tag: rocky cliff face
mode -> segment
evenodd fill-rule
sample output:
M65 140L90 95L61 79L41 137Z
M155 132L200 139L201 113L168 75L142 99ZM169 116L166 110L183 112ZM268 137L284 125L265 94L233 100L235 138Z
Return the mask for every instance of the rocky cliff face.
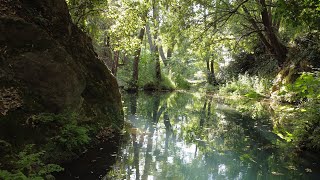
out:
M56 114L68 111L78 113L83 121L90 123L103 123L121 126L123 121L121 99L116 80L111 74L104 64L97 58L92 46L90 38L87 36L72 23L67 6L64 0L0 0L0 111L0 117L8 119L8 117L13 116L17 113L24 114L25 118L34 114L43 112Z

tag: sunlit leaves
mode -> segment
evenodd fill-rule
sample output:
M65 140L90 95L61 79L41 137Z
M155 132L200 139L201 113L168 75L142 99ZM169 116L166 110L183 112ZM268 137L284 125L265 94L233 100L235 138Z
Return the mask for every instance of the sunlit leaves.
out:
M316 71L315 73L303 72L297 80L292 84L288 84L282 88L282 89L280 93L281 96L286 96L290 97L289 101L299 101L314 100L319 99L320 95L320 83L319 72ZM290 96L287 95L289 94Z
M126 52L132 53L139 47L141 43L137 35L140 29L145 25L146 19L145 15L148 11L149 5L146 1L137 1L134 0L130 1L114 1L110 3L110 7L109 11L107 15L113 22L109 28L108 33L111 37L112 45L116 50L122 50Z

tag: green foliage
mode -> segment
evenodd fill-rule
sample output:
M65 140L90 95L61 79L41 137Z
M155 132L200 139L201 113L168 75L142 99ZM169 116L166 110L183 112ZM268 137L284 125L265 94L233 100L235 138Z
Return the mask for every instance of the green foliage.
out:
M42 125L47 125L51 123L54 123L58 125L62 125L67 123L70 122L75 122L77 118L77 114L73 113L66 112L66 113L55 114L49 113L42 113L35 115L31 116L28 120L27 123L33 125L33 126Z
M273 118L276 125L274 130L277 135L288 142L292 142L295 146L304 150L307 149L314 151L320 150L320 137L319 132L320 118L319 120L320 111L319 113L320 104L319 100L315 101L307 101L302 103L297 106L289 105L286 106L282 105L278 105L272 108L275 110L275 114Z
M319 73L318 71L313 73L307 72L303 72L301 76L295 81L293 85L289 85L289 90L290 90L296 93L296 98L300 100L302 100L306 98L310 100L315 99L320 99L320 80Z
M169 90L174 90L175 88L174 82L173 82L169 77L162 73L162 78L160 84L160 89Z
M264 78L260 78L256 76L251 77L247 74L244 75L240 75L239 74L238 79L233 79L233 81L228 82L220 88L219 92L223 94L243 95L250 98L257 98L267 94L271 86L271 82L268 80Z
M84 127L79 126L75 124L69 124L65 126L64 126L58 136L55 137L55 138L59 144L67 148L68 151L72 151L76 149L78 149L89 143L90 139L88 133L88 129Z
M154 83L156 79L155 74L155 61L153 61L153 57L152 54L151 54L146 51L143 52L140 58L139 67L139 74L138 85L139 87L143 87L148 84L152 84Z
M299 119L294 124L296 128L293 132L293 140L302 147L305 146L309 149L314 150L320 150L320 118L319 120L320 112L319 113L320 106L320 102L318 101L316 102L312 102L304 103L301 107L296 110L297 119Z
M187 90L191 88L191 84L182 76L181 76L179 73L175 79L175 83L176 81L177 88L181 89L185 89Z
M55 133L54 137L52 137L53 142L50 143L52 143L62 147L66 150L70 152L71 152L77 149L81 149L84 145L88 144L90 140L89 135L89 130L87 127L79 125L78 123L78 119L79 119L78 115L74 113L67 112L65 113L57 114L43 113L32 117L32 122L33 124L42 123L42 126L52 126L52 123L56 125Z
M320 17L320 2L317 0L292 0L288 1L282 0L278 0L277 2L278 10L279 14L280 14L284 17L285 21L283 22L288 23L295 27L300 26L306 27L309 29L307 30L314 29L320 29L319 23Z
M280 90L279 94L280 98L284 99L289 102L300 102L308 100L308 101L313 100L320 99L320 83L319 72L317 71L312 73L310 72L303 72L297 80L292 84L287 84L283 86Z
M281 108L274 108L280 113L277 113L279 124L278 131L280 131L281 137L284 139L288 139L294 142L298 146L302 148L307 148L313 150L320 150L320 139L319 130L320 121L319 117L320 113L319 111L320 105L320 84L319 71L313 72L304 72L291 84L285 84L280 90L279 96L283 99L288 102L294 102L298 105L294 106L292 105L287 108L279 107Z
M36 135L41 135L42 137L37 139L42 140L41 145L36 141L30 141L35 144L25 145L16 145L13 147L4 141L0 143L4 147L10 147L10 149L3 151L7 153L4 157L0 157L4 162L2 168L7 168L0 170L0 179L44 179L51 178L51 173L64 170L58 165L54 164L50 164L50 162L59 162L68 158L72 158L75 153L77 153L85 147L89 143L91 139L88 135L94 131L94 127L88 128L90 127L79 123L79 115L72 112L65 112L60 114L42 113L32 116L27 120L25 125L36 130L37 131ZM29 144L30 140L28 140Z
M232 95L243 96L246 102L238 102L237 107L243 112L247 111L254 112L259 111L260 105L247 103L247 99L257 99L268 95L272 83L269 79L273 78L279 69L279 65L273 52L277 46L270 48L262 43L261 34L256 33L267 29L262 22L261 16L263 8L262 1L179 1L175 0L169 1L156 1L159 9L159 16L161 20L158 28L156 22L147 12L151 12L152 4L148 1L123 0L119 1L100 1L77 0L69 2L72 17L81 26L91 35L98 45L105 46L105 37L110 37L110 49L120 51L128 57L136 50L143 45L139 66L139 77L138 84L139 88L162 89L174 89L174 84L180 89L189 89L191 80L203 80L193 76L198 72L203 71L206 67L205 61L209 58L214 58L215 64L215 74L221 74L221 79L227 83L221 86L219 93L223 95ZM278 0L267 2L269 17L274 27L274 35L287 47L291 49L287 59L293 62L300 69L291 73L302 72L319 67L319 38L320 2L315 0ZM311 146L318 143L318 128L317 113L311 105L318 106L320 83L318 72L303 72L296 81L294 77L288 77L296 82L289 84L285 81L279 95L286 101L299 103L299 110L292 112L298 120L291 119L295 130L290 129L283 132L284 136L297 142L305 142ZM53 145L58 145L70 151L76 147L86 144L91 139L87 136L89 131L86 127L76 124L72 117L41 115L30 119L29 123L35 126L50 124L57 125L60 134L54 136L56 141ZM155 77L155 59L148 49L146 34L142 43L137 38L137 34L146 22L150 25L151 35L157 34L159 39L156 45L161 45L164 50L171 49L174 55L168 60L168 66L162 69L162 81L158 83ZM128 86L132 79L132 61L119 68L118 79L121 86ZM230 64L226 67L221 69L223 61L229 62L231 58ZM268 36L263 32L266 41L272 43ZM256 28L250 20L251 16L256 23ZM205 88L214 90L216 87L209 86ZM244 12L246 7L250 13ZM253 110L250 106L257 108Z
M162 82L158 83L155 75L155 63L153 55L144 49L143 50L140 57L139 68L138 87L148 89L148 88L153 89L173 90L175 87L174 83L170 77L162 71L161 76L161 81ZM128 74L132 75L132 62L131 62L120 68L118 74L117 78L120 85L126 87L130 86L131 80L132 80L130 76Z
M58 165L54 164L45 164L42 159L41 157L47 152L43 151L39 151L34 148L34 145L26 145L24 149L22 151L15 155L16 161L12 162L13 167L14 165L14 170L10 172L6 170L0 170L0 178L5 179L44 179L45 176L50 174L54 172L58 172L63 171L63 168Z
M289 53L289 59L296 63L309 63L306 65L308 65L315 68L319 68L320 58L320 33L316 31L313 32L309 32L301 34L300 33L298 37L295 37L294 42L294 46L292 50L293 51Z
M250 90L246 95L245 93L245 97L251 98L253 99L257 99L262 96L256 92L252 90Z
M93 128L79 124L79 116L71 111L59 114L45 113L40 113L40 114L31 116L26 122L26 126L37 129L36 136L41 136L41 138L36 138L42 141L41 144L36 141L31 141L31 143L38 143L35 145L27 145L24 147L15 146L5 152L11 152L3 158L8 165L8 169L2 170L0 172L0 179L44 179L45 177L53 172L58 172L64 170L58 165L48 163L51 162L59 162L68 158L72 158L74 154L78 152L88 144L91 139L88 132L93 130ZM24 148L21 151L20 148Z
M111 43L112 47L118 50L124 51L129 54L133 54L136 49L140 48L141 44L137 34L144 25L147 17L147 12L150 5L147 1L123 0L118 1L110 1L108 11L103 14L108 17L111 22L109 27L106 30L109 37L111 37Z
M267 78L274 78L277 72L278 66L277 61L273 58L268 55L265 55L263 44L259 44L257 45L256 45L252 48L253 52L249 52L245 51L239 53L235 52L232 55L233 59L229 64L229 65L223 68L224 75L223 80L227 80L231 78L236 77L240 74L244 75L246 73L250 75L251 76L257 76Z
M7 180L11 179L9 180L26 180L29 178L21 172L13 173L10 172L6 170L0 170L0 178L5 180L9 179ZM38 178L32 178L35 179L44 179L40 177L36 177Z

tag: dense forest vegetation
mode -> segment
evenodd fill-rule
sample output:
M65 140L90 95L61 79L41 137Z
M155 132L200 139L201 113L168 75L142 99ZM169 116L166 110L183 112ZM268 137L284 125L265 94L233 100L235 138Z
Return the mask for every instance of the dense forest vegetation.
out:
M0 0L0 125L0 179L55 178L51 175L64 169L58 164L75 158L90 145L109 140L111 136L118 135L122 128L123 113L118 86L124 92L137 93L142 91L165 92L186 92L204 94L210 98L210 102L206 99L202 110L200 101L193 105L207 114L205 119L213 118L210 107L212 98L220 100L255 121L262 101L271 115L272 125L271 131L284 142L277 146L290 146L298 154L305 151L319 152L320 146L320 0L65 0L54 1L50 0L32 2L28 0ZM167 117L166 111L157 115L157 111L179 103L167 97L160 108L160 99L155 100L158 104L144 107L155 107L153 117L150 109L142 112L149 118L154 118L159 121L160 116ZM194 126L187 128L187 132L200 136L206 134ZM22 133L15 132L16 127L22 129ZM165 128L171 127L171 123L165 124ZM245 123L236 121L236 125Z
M120 86L126 90L174 90L211 91L227 98L241 96L250 99L270 99L272 108L278 116L274 123L278 130L278 134L289 141L294 141L302 149L320 150L319 134L319 105L320 81L319 77L320 51L320 25L320 2L313 0L242 0L232 1L218 0L214 1L198 0L181 1L177 0L127 1L108 1L98 0L94 1L74 0L68 2L74 22L92 37L98 55L109 67L117 78ZM290 129L283 128L284 123Z

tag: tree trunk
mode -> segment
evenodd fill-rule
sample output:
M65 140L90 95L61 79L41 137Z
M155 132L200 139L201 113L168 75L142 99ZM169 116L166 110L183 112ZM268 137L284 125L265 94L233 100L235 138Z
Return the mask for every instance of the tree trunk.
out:
M170 42L168 46L167 53L166 63L165 63L167 66L170 59L172 56L175 43L174 39L176 38L174 37L172 37L172 42Z
M161 80L161 70L160 61L158 49L156 49L155 53L156 67L155 65L156 77L157 83L160 84Z
M116 76L117 72L117 70L119 62L119 51L114 51L114 56L112 70L113 75Z
M161 80L161 68L160 64L159 51L157 43L158 39L159 27L159 17L158 2L157 0L153 0L153 13L154 25L156 29L155 31L154 38L154 53L156 65L155 66L156 78L157 84L160 84Z
M167 66L167 58L165 56L164 51L162 45L160 45L159 48L159 53L163 63L164 63L165 66Z
M141 50L140 46L135 52L134 54L133 71L131 89L133 90L137 90L138 88L138 81L139 67L138 69L139 63ZM140 41L141 44L143 41L144 34L145 32L145 28L143 27L142 29L141 27L138 38Z
M255 30L256 30L259 37L262 42L270 52L271 53L273 53L273 49L271 45L263 34L261 30L257 24L256 22L251 15L251 14L244 4L242 7L245 13L247 14L248 18L249 21Z
M209 84L214 85L218 85L218 83L217 83L214 71L214 62L213 58L210 62L210 57L208 56L206 57L207 71L207 79Z
M265 0L259 0L260 3L262 7L261 15L263 24L266 31L266 34L274 51L276 57L279 62L280 67L284 62L286 58L287 50L287 49L280 41L276 35L276 33L274 27L273 28L272 23L271 12L268 12L268 10Z
M205 58L206 58L207 72L207 80L209 84L212 84L210 76L211 76L210 63L209 57L206 56Z
M167 51L167 60L171 58L172 57L173 49L174 48L169 47Z
M214 58L213 60L212 58L211 63L210 77L211 79L212 85L218 85L215 75L214 66Z
M155 48L153 43L153 39L150 31L150 27L147 23L146 28L146 32L148 37L148 41L150 49L151 54L153 51L154 53Z
M278 61L278 66L282 66L285 60L286 60L287 48L281 43L276 34L276 32L277 28L272 26L272 21L271 12L268 12L268 8L265 2L265 0L257 0L257 1L262 7L261 16L263 27L265 29L261 29L250 13L248 9L243 5L242 7L245 13L247 14L249 22L250 22L255 30L256 30L259 37L270 53L273 54ZM261 32L265 31L265 35Z
M151 53L155 54L155 53L157 49L157 46L155 41L154 43L153 40L154 39L156 42L156 36L153 39L152 37L150 30L150 29L149 25L146 25L146 32L148 37L148 41ZM165 66L167 65L166 60L165 53L164 55L163 47L160 45L158 49L158 51L163 62ZM156 33L157 35L157 32Z

